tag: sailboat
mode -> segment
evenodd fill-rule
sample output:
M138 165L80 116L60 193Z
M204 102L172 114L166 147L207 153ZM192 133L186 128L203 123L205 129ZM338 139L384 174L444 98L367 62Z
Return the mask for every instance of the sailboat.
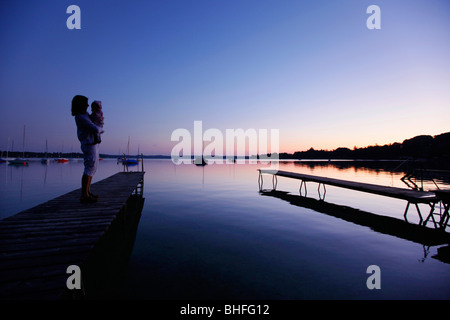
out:
M5 159L1 158L0 159L0 163L4 163L7 162ZM2 152L2 158L3 156L3 150Z
M8 158L9 143L10 139L8 136L8 140L6 154L6 159L1 158L0 161L0 163L6 163ZM3 157L3 153L2 151L2 155Z
M65 163L69 161L69 159L60 157L55 160L55 161L59 163ZM64 145L63 145L61 150L60 155L62 155L62 151L64 147Z
M45 158L41 159L41 163L44 164L49 164L49 160L47 155L48 151L48 142L46 138L46 149Z
M194 160L194 164L197 166L204 166L208 164L204 157L202 155L201 159L196 159Z
M194 159L194 164L197 166L204 166L208 164L203 155L204 145L203 140L202 142L202 154L201 159L199 158Z
M25 136L25 126L24 124L23 139L23 154L22 158L18 158L9 161L9 164L14 165L28 165L28 161L24 159L24 154Z
M124 156L121 161L122 161L122 164L127 165L137 165L139 163L137 159L129 159L125 153ZM128 137L128 143L127 150L127 154L129 154L130 137Z

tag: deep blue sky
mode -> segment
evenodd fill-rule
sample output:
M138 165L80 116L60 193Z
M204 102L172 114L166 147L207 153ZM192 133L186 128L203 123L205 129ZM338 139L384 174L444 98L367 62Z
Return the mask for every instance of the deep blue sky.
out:
M14 140L14 150L22 150L22 126L26 125L26 151L42 151L48 138L50 151L79 151L75 124L70 112L70 100L76 94L103 101L106 128L100 152L111 153L124 152L130 136L132 154L139 150L147 154L169 154L175 143L170 141L171 132L179 127L193 131L193 120L202 120L204 129L280 129L280 151L291 152L299 150L373 145L401 141L419 134L437 134L449 131L450 107L450 1L427 0L419 1L387 0L307 1L228 0L94 1L42 1L5 0L0 3L0 37L2 45L0 64L0 149L5 150L9 141ZM376 3L381 9L381 30L368 30L366 7ZM81 8L81 30L68 30L66 8L74 3Z

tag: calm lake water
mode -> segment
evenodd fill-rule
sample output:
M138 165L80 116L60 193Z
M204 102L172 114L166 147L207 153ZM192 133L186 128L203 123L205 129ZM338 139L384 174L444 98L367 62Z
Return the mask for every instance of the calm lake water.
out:
M277 190L288 193L259 193L257 169L262 165L210 165L203 167L188 165L175 166L170 160L145 160L144 206L124 283L122 297L128 299L419 299L450 299L450 265L437 259L438 249L449 246L444 244L429 247L420 243L374 230L371 226L343 219L340 215L343 209L357 215L356 209L373 214L403 219L406 201L326 186L325 206L321 205L316 184L308 183L308 196L314 200L304 201L298 197L299 181L285 178L278 178ZM83 162L74 160L67 163L54 163L43 165L38 161L31 161L28 167L17 167L0 163L0 218L4 218L80 187ZM311 165L304 163L282 162L279 170L284 170L390 186L407 187L400 179L403 175L375 168L349 166L330 163ZM124 169L113 160L100 161L93 183ZM368 276L367 267L375 264L381 269L381 289L368 290L366 283ZM420 221L412 207L407 220L413 223ZM271 188L272 184L270 176L265 176L263 188ZM436 181L441 188L450 188L449 184L443 181ZM428 182L425 187L434 188Z

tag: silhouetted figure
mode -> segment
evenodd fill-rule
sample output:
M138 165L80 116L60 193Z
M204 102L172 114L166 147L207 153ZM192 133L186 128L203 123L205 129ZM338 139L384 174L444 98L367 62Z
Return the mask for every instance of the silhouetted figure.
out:
M103 128L104 124L104 118L102 110L102 103L103 102L95 100L97 101L92 102L91 107L92 113L91 111L90 117L93 123L98 126L98 127ZM95 141L93 142L100 143L101 143L101 135L99 132L99 134L95 136Z
M95 173L96 172L99 158L98 149L98 143L96 143L96 137L103 132L101 128L93 123L86 109L89 107L88 98L77 94L72 101L72 115L74 116L77 127L77 135L81 145L81 149L84 155L84 170L82 178L82 188L80 202L85 203L92 203L97 201L98 196L91 193L90 188L92 178Z

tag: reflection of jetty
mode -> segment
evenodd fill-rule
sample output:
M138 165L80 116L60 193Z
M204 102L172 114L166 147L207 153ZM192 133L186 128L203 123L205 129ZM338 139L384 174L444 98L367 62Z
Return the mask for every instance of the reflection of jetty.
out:
M91 185L92 191L99 194L98 202L89 204L81 204L79 200L82 192L78 189L2 220L0 222L0 299L53 299L83 297L105 297L105 291L111 294L112 290L106 290L104 285L117 284L117 278L111 274L125 270L127 256L131 251L143 203L142 193L144 172L121 172ZM82 290L67 290L66 282L71 275L67 273L67 268L72 265L80 266L82 275ZM106 275L115 279L105 279Z
M377 185L371 184L337 179L290 172L283 171L263 170L259 169L259 184L260 190L262 190L263 182L262 174L272 174L273 191L276 189L277 181L278 176L301 180L299 191L301 195L304 189L305 196L307 195L306 182L313 182L318 183L318 191L320 200L324 200L326 192L326 185L327 185L380 195L407 201L407 206L404 213L405 221L411 203L414 204L420 217L420 224L426 224L430 218L433 220L435 227L446 228L449 218L449 212L448 197L444 197L440 194L433 192L429 192ZM424 221L421 213L418 204L428 204L431 208L428 216ZM443 214L435 213L435 205L442 201L445 209ZM439 215L440 219L437 223L434 215Z
M428 254L430 246L442 246L437 249L438 254L431 257L446 263L450 263L450 247L447 245L450 244L450 234L438 229L426 228L422 226L406 222L396 218L384 216L345 206L329 203L325 201L298 195L294 195L284 191L270 190L261 190L260 195L277 198L288 202L292 205L311 209L317 212L338 218L358 225L367 227L377 232L393 236L424 245L424 260Z
M288 202L292 205L311 209L317 212L323 213L349 222L368 227L375 231L429 246L441 245L450 243L450 234L439 230L429 228L425 228L416 224L412 224L396 218L379 215L346 206L339 205L316 199L291 194L284 191L269 190L265 191L261 191L261 195L277 198Z

